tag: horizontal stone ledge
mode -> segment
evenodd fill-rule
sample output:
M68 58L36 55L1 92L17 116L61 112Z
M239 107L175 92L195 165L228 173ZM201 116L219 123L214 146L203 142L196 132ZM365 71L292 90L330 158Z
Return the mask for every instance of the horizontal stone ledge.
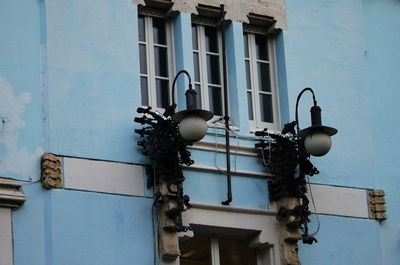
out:
M317 213L322 214L342 216L361 218L369 218L369 213L367 201L367 191L364 189L357 189L353 188L332 186L316 184L312 184L311 187L311 193L308 191L307 196L310 201L309 208L314 214L316 208ZM315 209L312 200L312 198L314 197Z
M268 215L273 216L277 214L276 210L265 209L253 208L249 208L233 206L228 206L212 204L198 203L192 202L191 204L192 208L197 209L212 210L217 211L232 212L250 214L264 215Z
M193 146L188 146L189 149L199 150L206 151L222 153L226 153L226 145L223 143L219 143L202 141L203 142L197 142L196 144L195 142ZM231 144L230 147L230 151L231 155L236 155L234 154L246 156L257 157L260 152L259 150L254 147L253 147Z
M26 198L25 196L21 190L21 184L19 181L11 179L4 178L0 178L0 207L16 208L23 204L25 202Z
M225 174L226 170L227 169L222 167L218 168L214 166L208 166L196 164L192 164L191 166L183 166L184 169L190 171L199 171L217 173L221 174ZM231 175L236 175L253 177L260 178L270 179L274 178L274 175L270 173L266 172L251 171L245 170L231 170Z
M71 189L91 191L134 196L144 196L144 177L143 166L137 165L114 162L91 160L87 159L64 157L63 159L64 183L64 188Z

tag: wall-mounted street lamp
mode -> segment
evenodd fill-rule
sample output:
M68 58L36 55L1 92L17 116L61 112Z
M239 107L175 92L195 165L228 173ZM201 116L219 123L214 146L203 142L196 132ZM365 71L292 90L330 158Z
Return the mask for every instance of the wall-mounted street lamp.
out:
M178 72L173 81L172 90L172 97L173 103L172 105L176 107L174 100L175 90L175 85L176 81L180 74L185 73L189 80L189 84L185 94L186 98L186 110L181 111L172 115L172 120L179 124L179 131L182 137L186 140L194 142L201 140L205 135L207 131L207 121L211 119L214 115L209 111L203 110L197 108L197 93L192 87L191 76L186 70L182 70Z
M307 185L306 176L312 176L319 173L318 169L314 167L310 160L310 155L317 156L322 156L329 152L331 145L331 136L336 134L337 130L331 127L323 126L321 120L321 109L317 104L314 92L311 88L304 88L297 97L296 106L295 121L285 125L281 133L270 132L266 129L255 133L258 136L266 137L255 146L261 148L261 155L264 165L276 176L269 182L269 190L270 200L277 202L279 210L278 209L277 218L285 229L291 230L289 234L296 235L296 230L302 229L303 233L299 238L294 237L284 239L284 242L295 242L302 239L303 243L311 244L317 241L312 234L310 235L308 231L309 216L311 212L308 207L309 201L306 195L307 191ZM300 131L298 119L298 106L300 98L306 91L310 91L313 96L313 105L311 108L311 126ZM296 249L296 242L290 246Z
M297 133L298 137L304 139L304 144L306 151L310 154L314 156L322 156L329 152L332 143L330 138L337 133L337 129L331 127L323 126L321 118L321 108L317 104L315 97L314 91L310 88L304 88L300 93L297 98L296 105L296 123ZM301 130L299 129L298 114L298 104L301 97L305 91L309 91L312 93L314 105L310 108L311 116L311 126L305 129Z
M155 190L155 206L161 211L160 215L171 220L167 223L174 225L160 225L164 231L173 232L183 232L191 229L189 226L183 226L182 212L191 206L189 203L190 197L183 194L183 183L185 179L183 175L182 164L189 166L194 162L191 158L187 146L202 139L205 135L207 131L207 121L214 116L211 112L197 108L197 93L192 87L191 77L186 70L180 70L174 78L171 91L172 105L166 109L163 114L156 111L152 111L151 107L144 108L138 107L137 112L145 115L135 118L135 122L142 124L144 128L134 130L143 138L137 144L142 147L142 153L149 158L151 162L147 169L148 181L148 186L153 186ZM177 79L181 74L185 74L189 80L189 84L185 94L186 96L186 109L182 111L175 113L176 104L174 99L175 93L175 86ZM164 207L168 203L172 203L174 207Z

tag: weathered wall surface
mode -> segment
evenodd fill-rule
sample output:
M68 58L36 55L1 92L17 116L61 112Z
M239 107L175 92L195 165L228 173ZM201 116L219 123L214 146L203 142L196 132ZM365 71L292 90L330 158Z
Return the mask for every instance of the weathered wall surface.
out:
M152 264L154 256L151 205L151 190L145 188L146 179L140 170L147 162L136 147L136 138L133 134L135 110L140 104L137 38L137 6L130 1L73 1L55 0L26 1L0 2L0 60L0 176L26 181L23 186L27 199L25 204L13 213L14 257L15 265L36 264ZM400 119L396 116L399 94L400 37L398 33L400 5L397 0L329 1L287 1L286 12L283 1L204 1L199 2L215 6L225 2L228 11L227 18L238 15L227 28L228 79L232 90L230 94L232 121L240 130L235 132L241 136L253 137L249 130L245 84L242 24L236 21L246 21L242 14L255 11L253 4L265 6L259 13L276 17L281 29L286 27L285 11L289 26L276 39L282 122L293 120L295 99L302 88L309 86L315 89L318 101L323 110L323 122L340 130L333 140L333 148L326 157L312 160L322 173L310 179L313 183L336 186L330 191L341 187L358 188L357 195L368 189L385 189L387 196L388 220L382 223L365 218L365 214L353 215L348 205L329 205L323 216L317 244L310 246L300 245L300 255L304 264L395 264L400 259L397 245L400 219L396 165L400 155L397 149ZM196 161L195 169L185 169L185 190L194 203L218 205L226 198L226 177L217 167L225 168L225 155L214 150L223 148L223 130L209 129L210 134L205 138L207 148L192 149L192 158ZM232 153L231 160L235 173L233 179L233 207L252 208L265 211L270 210L266 180L259 177L265 170L259 159L247 150L255 144L255 139L232 137L231 145L242 147ZM175 7L183 12L173 19L176 71L184 68L193 73L190 13L195 13L195 1L175 1ZM63 189L47 191L36 182L40 176L40 158L45 150L65 157ZM309 125L310 98L304 96L300 105L300 127ZM82 163L82 158L107 161ZM183 95L184 86L178 82L178 93ZM361 205L359 200L350 205Z
M400 25L400 2L391 0L379 1L296 1L288 0L287 5L288 30L284 31L289 98L292 110L298 92L304 87L309 86L314 88L323 111L323 119L325 123L334 125L340 131L333 139L333 148L326 157L314 161L322 173L312 178L312 181L350 187L366 187L386 190L387 209L388 219L381 223L375 223L365 220L349 220L338 217L321 217L321 229L318 237L319 243L310 247L301 245L300 251L303 262L307 264L396 264L399 259L398 243L400 206L397 199L399 188L396 165L400 155L398 149L399 119L396 115L399 99L399 89L400 51L399 53L400 38L398 32ZM303 103L301 127L309 125L307 103ZM364 253L356 256L352 253Z
M39 168L41 155L44 149L43 134L44 126L42 106L42 85L41 73L42 67L41 60L40 1L22 0L24 1L1 1L0 6L0 32L1 36L0 51L0 176L9 177L25 180L38 180L40 176Z
M197 6L200 4L219 8L221 4L225 4L226 15L226 19L240 22L249 23L248 15L253 14L272 17L276 20L276 27L282 29L286 29L285 0L280 0L276 1L270 0L224 0L220 1L212 0L172 0L171 3L173 3L171 10L181 12L192 14L198 14ZM132 0L133 3L144 5L146 4L146 0Z

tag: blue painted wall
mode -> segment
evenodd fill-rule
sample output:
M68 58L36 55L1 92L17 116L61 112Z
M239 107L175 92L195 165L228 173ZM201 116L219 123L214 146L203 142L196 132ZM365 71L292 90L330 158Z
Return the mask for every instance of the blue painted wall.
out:
M41 75L42 67L41 63L40 20L40 1L20 0L22 1L0 1L0 33L1 37L0 48L0 176L5 176L23 180L39 180L39 161L44 150L43 141L42 82Z
M322 173L311 180L315 182L344 186L384 189L386 193L388 220L381 223L372 224L366 220L326 217L321 218L322 227L318 237L321 242L311 247L302 246L300 249L303 262L311 264L397 264L400 258L399 239L399 209L398 192L400 187L398 183L396 164L400 157L398 135L400 131L400 120L396 114L399 101L400 40L399 30L400 24L400 2L392 0L376 1L296 1L288 0L287 5L288 30L284 31L289 98L289 103L294 104L296 95L303 87L310 86L314 88L323 111L323 119L325 123L337 127L340 131L333 139L333 148L326 157L313 160ZM301 126L305 128L309 124L307 107L301 107ZM336 239L337 244L332 248L333 243L325 244L328 239ZM305 99L302 105L309 106L310 99ZM335 232L329 232L332 227L336 227ZM354 256L353 251L363 255ZM360 251L355 250L361 246Z
M133 131L135 111L140 104L137 32L137 7L130 1L71 1L19 0L0 3L0 146L0 176L23 180L27 203L13 214L15 264L111 264L152 264L154 256L151 211L151 192L146 191L147 198L142 198L63 190L44 191L36 181L40 178L40 157L46 150L60 155L144 164L148 161L140 154ZM276 41L281 113L283 123L294 119L294 106L297 95L305 87L312 87L322 108L324 123L339 128L339 134L333 137L333 147L328 156L312 160L322 173L312 178L312 182L349 187L385 189L387 195L388 221L382 222L336 216L322 216L318 245L299 247L303 264L397 264L400 257L398 243L400 231L400 203L398 199L397 162L400 157L399 146L400 119L396 113L399 105L400 63L400 2L396 0L340 0L304 1L286 0L288 29L278 35ZM245 88L242 24L233 21L227 28L228 75L232 121L240 130L235 132L242 136L251 136L248 126ZM194 202L218 204L226 198L226 178L224 174L208 173L186 170L185 190ZM241 176L233 176L233 206L265 209L269 207L266 180ZM190 14L179 14L173 21L176 71L183 69L193 72ZM191 157L200 165L225 167L224 155L196 150ZM231 160L238 170L265 171L257 158L232 154ZM305 95L300 104L300 127L309 126L310 95ZM210 129L206 140L224 142L222 137L215 137L214 132L221 134L224 130ZM184 82L178 81L178 100L182 109ZM240 145L253 146L254 140L240 138ZM231 145L237 144L233 137Z
M14 251L15 265L33 264L44 265L61 264L89 265L96 264L102 265L117 264L153 264L154 258L154 251L152 211L153 199L79 191L57 190L46 191L42 189L40 184L27 184L23 187L28 201L17 211L13 215Z

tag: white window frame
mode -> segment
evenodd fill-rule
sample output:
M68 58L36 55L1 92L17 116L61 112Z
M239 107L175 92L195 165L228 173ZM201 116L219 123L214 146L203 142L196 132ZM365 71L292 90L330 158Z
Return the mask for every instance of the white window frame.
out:
M140 78L145 77L147 78L148 98L148 106L152 106L156 110L161 112L165 109L157 106L156 83L156 79L161 79L169 81L168 93L168 98L171 105L172 103L171 92L171 88L175 72L174 44L173 41L173 29L171 21L164 18L166 27L166 31L167 45L155 44L153 37L153 17L140 14L137 16L141 16L144 18L145 30L145 35L146 41L142 41L138 40L138 45L146 45L146 50L147 74L140 73ZM154 47L163 47L167 48L168 70L168 77L156 76L155 71L155 60Z
M222 42L222 32L217 28L218 44L218 53L215 53L206 51L205 28L206 26L195 23L191 24L197 27L198 50L192 49L192 53L198 53L199 57L199 70L200 78L199 82L194 80L194 85L200 85L201 95L201 99L202 109L210 110L209 93L209 86L218 87L221 89L221 101L222 115L214 115L214 117L209 123L217 119L218 119L224 115L224 88L223 65ZM207 54L214 55L219 55L219 65L220 81L220 85L208 84ZM212 27L214 27L210 25L206 25Z
M236 207L227 207L216 205L196 203L192 203L192 208L188 211L183 212L184 225L197 226L202 226L201 236L207 236L211 238L211 253L212 265L219 265L219 248L217 238L226 238L228 234L230 238L242 238L248 236L249 242L249 246L256 248L257 261L257 265L276 265L280 264L279 233L277 227L278 226L276 218L275 210L270 210L252 209ZM192 230L178 235L180 238L191 237L195 236ZM180 265L179 258L174 262L161 262L160 265Z
M248 42L249 56L247 59L245 56L245 61L248 61L250 66L250 83L252 90L248 90L246 87L246 99L247 97L247 93L251 91L252 97L252 102L253 120L249 120L249 126L251 131L255 131L261 129L267 128L274 131L280 131L280 118L279 93L277 73L275 41L273 38L267 38L268 42L268 61L256 59L256 53L255 34L250 32L244 32L248 37ZM258 73L257 62L269 63L271 87L271 92L264 92L259 90ZM260 94L270 94L272 97L273 123L261 121ZM246 79L248 78L246 72Z

